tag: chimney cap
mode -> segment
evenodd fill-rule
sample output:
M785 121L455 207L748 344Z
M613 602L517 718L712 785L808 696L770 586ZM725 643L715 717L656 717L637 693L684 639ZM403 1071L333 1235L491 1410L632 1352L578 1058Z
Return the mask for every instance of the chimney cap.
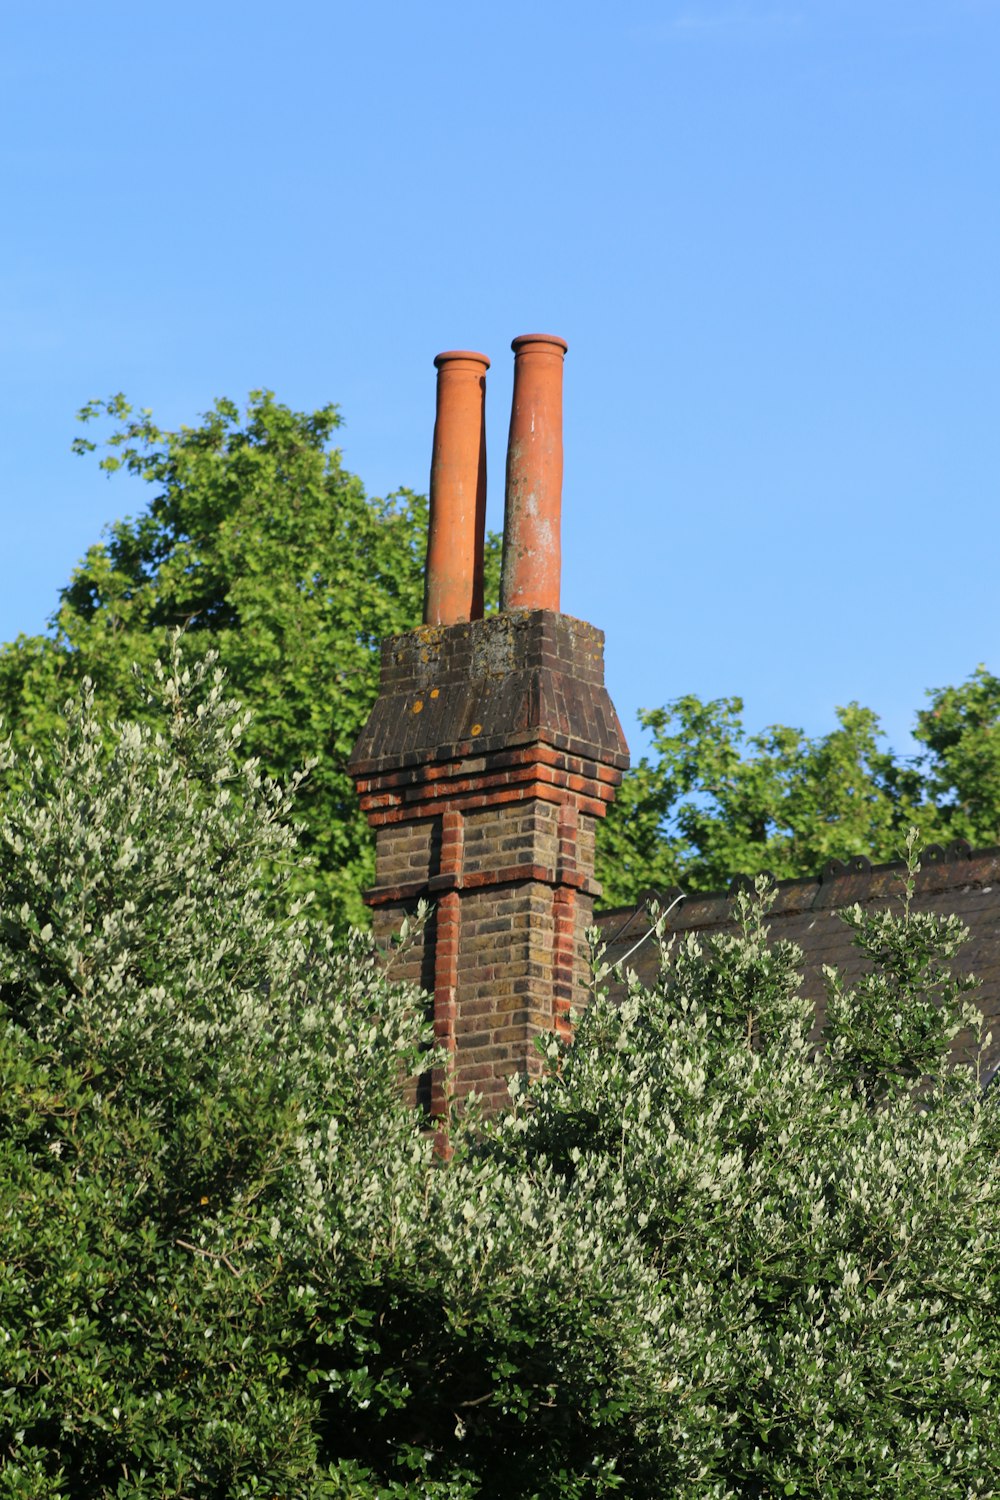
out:
M490 368L490 360L484 353L466 350L449 350L440 353L434 357L434 364L437 369L444 363L460 360L468 360L482 365L484 369Z
M548 334L533 333L519 336L512 340L511 348L516 354L524 345L537 343L555 345L564 355L568 348L567 342L559 336Z

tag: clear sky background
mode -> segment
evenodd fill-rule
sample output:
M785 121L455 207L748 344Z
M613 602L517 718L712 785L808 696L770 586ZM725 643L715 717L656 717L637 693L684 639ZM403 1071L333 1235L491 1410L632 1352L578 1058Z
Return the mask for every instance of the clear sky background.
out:
M513 335L544 330L567 338L563 608L606 629L609 685L623 718L685 692L744 695L751 728L779 720L820 734L833 726L833 705L857 699L876 709L900 750L926 688L962 681L980 660L1000 671L1000 0L572 0L376 3L151 0L146 5L47 0L0 13L0 216L0 640L43 629L76 560L113 517L138 510L150 494L68 452L83 401L122 390L166 427L192 421L217 397L266 386L300 409L339 402L345 461L375 494L428 483L436 351L465 346L489 353L490 524L500 528Z

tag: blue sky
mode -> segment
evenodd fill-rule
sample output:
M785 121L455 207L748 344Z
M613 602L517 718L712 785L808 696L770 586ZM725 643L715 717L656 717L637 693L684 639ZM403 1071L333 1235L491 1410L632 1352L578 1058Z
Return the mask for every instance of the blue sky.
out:
M1000 583L1000 0L774 0L450 3L106 3L95 8L53 0L6 9L0 23L0 382L0 475L5 541L0 558L0 640L41 629L76 559L110 519L142 507L145 495L70 454L75 412L88 398L122 390L167 426L193 420L216 397L266 385L297 407L341 404L344 459L374 493L427 485L437 351L480 348L493 358L488 391L491 525L500 526L513 335L544 330L567 338L563 606L607 631L609 685L629 730L634 710L684 693L744 695L751 728L778 721L826 731L835 705L855 698L875 708L900 749L926 687L961 681L981 659L999 671L997 594Z

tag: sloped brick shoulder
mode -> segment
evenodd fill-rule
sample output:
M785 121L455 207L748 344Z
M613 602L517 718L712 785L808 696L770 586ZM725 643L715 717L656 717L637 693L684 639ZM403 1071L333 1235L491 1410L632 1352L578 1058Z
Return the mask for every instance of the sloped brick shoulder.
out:
M380 694L352 755L349 770L357 777L487 754L529 744L542 744L622 770L628 765L628 751L621 725L604 685L603 633L591 625L551 611L513 611L455 626L426 626L383 643Z

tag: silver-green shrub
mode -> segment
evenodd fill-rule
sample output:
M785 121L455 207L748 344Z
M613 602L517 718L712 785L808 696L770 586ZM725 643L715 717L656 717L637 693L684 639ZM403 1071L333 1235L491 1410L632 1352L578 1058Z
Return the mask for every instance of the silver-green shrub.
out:
M291 797L239 756L244 719L208 663L187 669L177 655L147 685L167 709L168 730L97 725L87 693L65 710L65 730L45 754L0 769L0 1489L2 1500L539 1496L987 1495L997 1489L998 1120L972 1069L948 1060L967 1000L946 969L961 932L913 913L851 918L872 974L851 990L830 976L829 1035L817 1048L788 947L767 946L761 904L746 903L736 938L664 949L661 983L614 1004L597 989L573 1047L549 1044L547 1077L493 1124L455 1123L455 1157L444 1165L399 1085L431 1060L424 998L398 982L364 935L337 949L299 901Z
M244 720L209 663L187 669L176 655L149 685L168 708L169 732L97 724L88 692L65 709L66 729L46 752L0 770L0 1445L0 1496L31 1500L164 1496L472 1495L494 1481L510 1493L596 1493L615 1482L613 1413L625 1408L629 1380L648 1384L648 1356L635 1332L649 1316L656 1277L623 1280L610 1201L577 1202L560 1177L539 1165L522 1174L483 1154L441 1168L419 1117L402 1102L400 1080L430 1060L424 998L396 982L363 933L338 950L289 894L296 872L290 795L238 756Z
M959 922L914 912L910 879L896 911L845 913L868 964L867 976L850 988L830 969L826 1030L818 1046L814 1008L801 998L794 947L767 941L764 892L738 898L739 932L702 943L693 935L672 948L663 943L660 984L650 992L631 975L624 1004L599 994L580 1024L574 1048L552 1047L550 1078L522 1098L503 1130L520 1162L540 1160L568 1177L585 1170L622 1204L620 1235L639 1241L642 1265L658 1273L659 1369L649 1408L638 1420L638 1443L655 1457L643 1493L677 1496L980 1496L1000 1492L1000 1112L994 1089L984 1094L976 1064L983 1040L981 1017L966 999L971 982L953 978L947 965L966 936ZM951 1049L964 1026L966 1043L957 1060Z
M287 896L295 843L287 818L290 796L237 757L244 719L208 665L186 670L177 658L150 685L170 709L167 734L122 723L109 750L88 696L66 707L67 729L51 752L15 769L0 811L0 1206L5 1244L0 1282L1 1494L15 1496L312 1494L318 1458L313 1406L293 1373L298 1335L285 1241L299 1143L320 1121L340 1123L347 1153L371 1152L374 1140L411 1150L418 1136L397 1101L396 1074L409 1066L422 1037L413 998L388 983L363 938L337 954Z

